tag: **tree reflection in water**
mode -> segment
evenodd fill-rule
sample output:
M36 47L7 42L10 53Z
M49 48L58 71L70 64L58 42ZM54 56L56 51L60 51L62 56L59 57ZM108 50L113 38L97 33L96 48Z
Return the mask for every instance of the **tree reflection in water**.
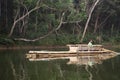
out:
M103 56L99 55L100 57L99 59L94 56L94 57L89 56L83 57L73 58L74 60L72 60L74 64L65 64L70 61L69 60L69 59L61 59L46 61L29 61L29 60L25 58L25 54L27 51L26 52L21 50L17 51L0 51L0 80L89 80L119 80L120 78L120 60L120 56L112 57L110 58L104 55ZM79 62L78 61L76 65L75 63L75 59L76 61L78 58ZM81 63L83 62L84 64L82 65ZM97 61L99 62L94 62ZM84 60L85 58L85 62ZM99 60L100 58L100 62Z

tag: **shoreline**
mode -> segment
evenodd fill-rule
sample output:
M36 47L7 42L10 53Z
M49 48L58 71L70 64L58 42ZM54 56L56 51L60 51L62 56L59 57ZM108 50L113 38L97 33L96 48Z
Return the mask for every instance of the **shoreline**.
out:
M63 48L67 48L67 46L0 46L0 50L12 50L25 49L53 49L54 48L55 49L60 48L58 49Z
M13 50L26 49L41 49L39 50L44 49L42 50L46 49L45 50L58 49L68 49L68 46L63 45L59 45L53 46L54 45L49 46L45 45L46 46L38 46L32 45L34 46L30 45L32 46L26 46L20 45L22 46L0 46L0 50ZM117 46L116 44L114 45L109 44L105 45L103 43L103 47L111 50L120 51L120 45L118 44Z

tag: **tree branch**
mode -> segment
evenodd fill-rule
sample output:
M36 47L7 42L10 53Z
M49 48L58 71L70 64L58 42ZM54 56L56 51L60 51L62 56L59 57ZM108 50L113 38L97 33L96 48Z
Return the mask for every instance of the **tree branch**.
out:
M61 17L60 22L57 28L54 29L49 32L45 35L34 39L30 39L20 38L15 38L15 40L26 41L30 42L34 42L44 38L48 36L54 32L55 31L59 30L62 24L63 19L65 12L63 12Z
M42 6L38 6L38 2L41 0L39 0L37 3L36 7L27 12L27 13L18 19L14 21L14 22L11 29L9 35L8 33L8 37L12 37L11 36L13 33L16 23L23 19L31 13L36 10L40 8Z

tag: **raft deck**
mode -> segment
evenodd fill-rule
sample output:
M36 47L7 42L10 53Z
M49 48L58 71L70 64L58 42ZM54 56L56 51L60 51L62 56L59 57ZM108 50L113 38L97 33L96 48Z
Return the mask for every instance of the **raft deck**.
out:
M69 51L29 51L29 53L27 53L27 58L37 59L40 58L52 58L67 57L82 56L92 56L102 54L111 54L111 55L115 53L116 52L106 49L103 48L102 45L93 45L93 47L89 48L88 46L84 44L85 45L81 44L83 45L79 44L75 44L77 45L66 45L69 47Z
M69 49L68 51L44 51L46 50L38 51L29 51L29 54L28 52L26 57L31 61L46 60L61 59L69 59L68 65L69 64L79 64L86 65L90 63L90 64L93 63L101 63L102 60L105 60L116 56L117 54L116 52L103 48L103 46L101 45L93 45L92 47L88 47L87 44L76 44L72 45L71 44L67 45Z

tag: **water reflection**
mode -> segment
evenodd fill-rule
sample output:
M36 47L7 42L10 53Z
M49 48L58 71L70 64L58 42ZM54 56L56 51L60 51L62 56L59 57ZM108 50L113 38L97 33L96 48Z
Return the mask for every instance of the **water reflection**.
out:
M110 54L98 54L91 56L81 56L73 57L69 57L70 61L69 60L68 64L72 64L85 65L93 66L95 64L102 64L103 61L107 59L113 58L113 57L117 56L117 54L113 54L109 53Z
M117 56L110 59L105 60L100 64L96 64L91 67L91 66L82 65L70 64L65 64L70 60L66 59L64 60L57 59L59 60L43 61L34 61L32 62L25 58L25 53L28 51L20 50L15 51L11 50L7 50L5 51L0 51L0 80L91 80L89 79L96 80L119 80L120 78L120 56ZM94 61L93 59L90 60Z

